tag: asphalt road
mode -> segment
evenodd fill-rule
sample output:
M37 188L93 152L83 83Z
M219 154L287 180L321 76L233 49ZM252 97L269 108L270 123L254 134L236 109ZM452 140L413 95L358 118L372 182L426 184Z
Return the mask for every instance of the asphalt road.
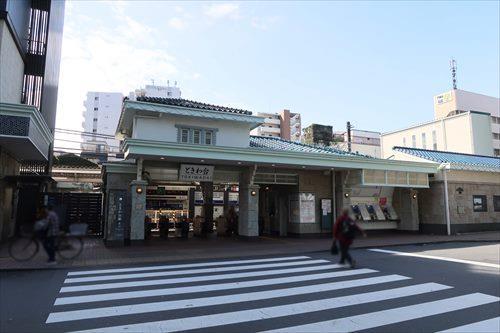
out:
M367 249L351 251L359 266L355 269L336 266L337 257L324 253L270 257L241 258L237 259L112 267L88 267L84 269L52 269L32 271L0 272L0 332L64 332L85 330L99 332L168 332L189 330L195 332L334 332L355 331L378 332L434 332L460 327L454 331L471 332L500 332L500 245L489 243L449 243L385 248L380 252Z

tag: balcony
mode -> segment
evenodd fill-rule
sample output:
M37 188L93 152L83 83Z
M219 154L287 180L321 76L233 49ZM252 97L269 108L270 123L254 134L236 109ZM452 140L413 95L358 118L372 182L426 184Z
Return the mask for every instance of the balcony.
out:
M46 161L48 158L49 145L53 142L53 136L46 123L36 107L22 104L0 103L0 146L7 151L18 161Z

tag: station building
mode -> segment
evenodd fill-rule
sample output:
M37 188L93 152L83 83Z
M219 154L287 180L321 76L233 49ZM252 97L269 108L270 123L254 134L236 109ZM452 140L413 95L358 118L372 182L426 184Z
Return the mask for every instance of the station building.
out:
M429 177L429 188L421 189L418 201L420 212L420 228L421 232L440 234L485 231L500 231L500 158L496 157L444 151L439 151L397 146L393 148L393 153L396 159L422 162L439 163L439 171Z
M220 219L233 207L238 213L238 235L244 237L256 237L262 234L285 236L305 236L331 233L333 221L343 208L349 208L352 216L358 220L365 229L392 229L419 231L418 197L421 190L429 188L429 174L435 173L439 163L387 160L346 152L330 147L322 147L283 140L279 138L251 136L250 131L264 123L265 119L254 115L248 111L179 99L140 97L135 101L125 99L117 130L117 138L121 140L125 158L123 162L112 162L103 165L104 213L104 239L111 244L141 241L145 239L145 221L156 223L165 216L172 222L184 217L215 226L218 234L223 227Z

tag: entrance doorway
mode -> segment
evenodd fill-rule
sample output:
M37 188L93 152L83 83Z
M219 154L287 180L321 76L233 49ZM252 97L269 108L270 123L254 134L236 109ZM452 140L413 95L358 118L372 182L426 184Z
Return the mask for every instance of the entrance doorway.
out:
M296 186L290 185L263 184L260 186L259 201L259 234L264 235L279 236L283 237L287 236L287 227L289 219L289 197L291 193L296 192Z

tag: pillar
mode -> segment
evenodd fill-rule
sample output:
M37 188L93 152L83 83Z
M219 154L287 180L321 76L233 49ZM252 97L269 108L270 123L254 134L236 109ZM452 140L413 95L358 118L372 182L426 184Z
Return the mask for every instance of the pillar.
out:
M419 193L415 190L407 188L395 188L393 196L393 206L399 216L400 220L398 227L399 230L412 231L418 231L419 229L418 202L417 197Z
M239 197L239 211L238 232L241 237L259 237L259 186L254 184L253 183L253 179L254 171L252 167L244 170L240 176Z
M144 224L146 205L146 190L147 182L140 180L135 180L130 183L131 191L131 203L130 226L130 238L131 242L140 242L144 240Z

